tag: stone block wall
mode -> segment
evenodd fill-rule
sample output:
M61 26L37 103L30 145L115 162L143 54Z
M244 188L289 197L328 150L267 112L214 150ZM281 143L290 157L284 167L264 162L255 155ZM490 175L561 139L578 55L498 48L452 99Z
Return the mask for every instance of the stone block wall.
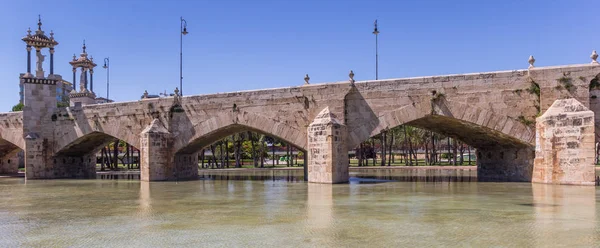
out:
M594 185L595 179L595 136L594 113L581 103L574 98L566 99L556 100L548 110L536 120L536 154L534 163L533 182L559 184Z
M347 131L346 126L342 124L329 112L329 108L325 108L308 127L308 181L315 183L340 183L347 182L349 178L349 173L348 169L349 165L347 141Z
M141 160L140 174L141 172L140 179L143 181L155 181L168 180L171 176L172 158L170 157L169 146L168 142L170 134L166 133L147 133L142 133L140 144L141 144L140 151Z
M56 81L45 79L30 79L20 78L23 80L24 94L23 121L23 133L25 141L25 161L26 177L29 179L38 179L55 178L53 156L51 147L54 142L54 126L52 123L52 115L56 107Z
M505 148L493 147L495 148L481 149L477 149L476 153L477 159L477 177L478 181L489 182L530 182L532 178L533 165L535 154L534 150L530 148Z
M198 164L199 162L197 153L190 154L176 154L174 159L175 165L175 170L173 173L173 178L178 180L189 179L193 179L198 177Z
M79 156L63 156L59 155L54 157L53 161L54 165L54 169L53 170L54 174L53 178L68 178L91 179L96 179L96 159L95 152L94 152Z
M22 150L18 149L5 155L1 158L0 159L0 174L13 174L18 173L18 169L20 161L20 158L18 154Z

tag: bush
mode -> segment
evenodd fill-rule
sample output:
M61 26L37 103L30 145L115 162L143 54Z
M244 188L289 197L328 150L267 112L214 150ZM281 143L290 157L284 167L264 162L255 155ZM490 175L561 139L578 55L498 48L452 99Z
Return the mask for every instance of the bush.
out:
M22 111L24 105L21 103L19 103L15 105L12 108L12 112L21 111Z

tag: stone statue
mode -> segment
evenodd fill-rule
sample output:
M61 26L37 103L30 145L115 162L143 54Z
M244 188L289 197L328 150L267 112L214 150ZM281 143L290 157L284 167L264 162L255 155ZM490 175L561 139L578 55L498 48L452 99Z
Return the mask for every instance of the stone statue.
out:
M80 91L82 92L86 92L87 90L87 84L86 75L87 71L83 68L81 69L80 82Z
M43 71L42 64L43 66L43 62L45 58L45 55L42 55L40 51L41 50L37 50L36 52L37 60L37 71Z

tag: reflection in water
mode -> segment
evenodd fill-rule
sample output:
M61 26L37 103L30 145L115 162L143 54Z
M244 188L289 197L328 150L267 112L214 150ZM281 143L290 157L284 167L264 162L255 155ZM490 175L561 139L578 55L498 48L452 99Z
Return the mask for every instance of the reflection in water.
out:
M139 172L104 172L100 173L97 173L96 177L97 179L108 180L140 180L140 176Z
M396 168L394 169L362 169L350 172L350 183L360 183L365 184L383 182L379 180L390 181L413 182L477 182L477 174L476 170L470 169L461 169L457 170L451 169L405 169ZM200 178L212 180L239 180L274 181L297 182L302 182L304 179L303 170L297 170L287 169L285 170L225 170L218 171L212 170L204 170L200 171ZM376 180L368 180L370 179L378 179Z
M593 244L600 244L598 224L596 220L597 209L596 204L596 188L588 186L571 186L540 184L532 184L533 200L532 206L535 212L535 229L537 229L535 238L536 246L543 246L550 243L554 246L584 247ZM584 238L577 239L573 239L574 236L579 236Z
M139 202L138 215L141 217L149 217L151 214L152 210L150 192L150 182L141 181L140 183Z
M354 176L362 178L366 178L390 180L405 182L477 182L477 174L476 170L470 169L403 169L405 168L399 169L376 169L360 170L357 172L351 172L351 176Z
M324 231L318 229L325 229L329 227L333 224L333 185L329 184L308 184L307 201L307 206L306 208L308 217L307 222L308 227L313 228L315 233Z
M597 203L600 198L600 188L522 183L476 183L474 171L418 170L377 170L353 170L351 184L310 184L302 182L302 170L258 171L245 173L238 171L205 171L201 173L205 180L177 182L139 182L134 175L98 176L107 180L29 180L26 185L23 178L0 178L0 247L26 247L35 246L66 247L80 246L135 247L171 246L272 247L347 247L362 246L385 247L544 247L563 246L592 247L600 245L600 209ZM254 180L269 176L270 180Z
M304 180L303 171L299 170L293 170L288 169L284 170L249 170L245 171L237 170L228 171L200 170L199 175L200 179L219 180L232 180L255 181L274 181L297 182L303 182Z

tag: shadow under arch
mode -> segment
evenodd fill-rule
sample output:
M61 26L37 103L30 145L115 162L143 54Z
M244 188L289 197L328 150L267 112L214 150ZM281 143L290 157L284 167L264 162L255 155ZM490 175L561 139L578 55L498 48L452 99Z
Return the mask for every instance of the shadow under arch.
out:
M13 174L18 173L18 169L22 158L19 157L18 153L24 150L15 144L4 139L0 138L0 174Z
M589 81L589 109L594 112L595 118L595 139L596 143L600 142L600 74L597 75ZM598 153L598 151L595 152Z
M114 141L118 139L123 140L108 134L96 131L94 131L82 136L68 144L63 147L54 154L57 156L79 156L85 154L92 153L96 153L105 146L109 143ZM137 149L136 145L129 144L126 140L125 142Z
M306 132L274 119L249 112L237 112L229 113L214 117L194 125L192 129L175 138L176 144L174 150L176 154L189 154L194 153L211 144L228 136L242 132L251 131L267 135L290 144L304 152L306 151Z
M122 140L134 147L139 147L140 135L135 129L128 128L128 124L118 123L101 123L99 119L88 120L78 115L81 114L73 114L81 120L69 127L69 130L61 134L55 138L54 151L56 153L62 152L68 150L90 150L89 146L99 146L102 140L113 140L117 139ZM73 147L74 145L83 146L80 149Z
M358 127L349 132L350 141L349 148L353 148L370 137L377 135L382 131L402 125L408 125L439 133L460 140L476 149L477 163L477 173L479 181L510 181L527 182L531 181L533 173L533 161L535 157L534 147L535 143L535 129L522 123L518 120L508 116L454 101L448 101L443 97L439 99L433 99L429 101L422 100L382 114L376 120L370 120L371 124L377 123L377 125L366 124L365 127L376 126L370 130Z
M356 147L361 142L378 134L382 131L402 125L409 125L425 129L458 139L476 148L491 148L495 147L512 148L533 148L535 141L535 129L522 123L516 119L462 103L448 100L440 100L430 102L420 101L382 114L375 120L370 121L378 123L372 130L366 130L359 127L350 131L350 148Z
M54 166L54 178L85 178L96 179L96 154L109 143L117 140L117 138L102 132L94 131L82 136L63 147L54 153L51 161Z

